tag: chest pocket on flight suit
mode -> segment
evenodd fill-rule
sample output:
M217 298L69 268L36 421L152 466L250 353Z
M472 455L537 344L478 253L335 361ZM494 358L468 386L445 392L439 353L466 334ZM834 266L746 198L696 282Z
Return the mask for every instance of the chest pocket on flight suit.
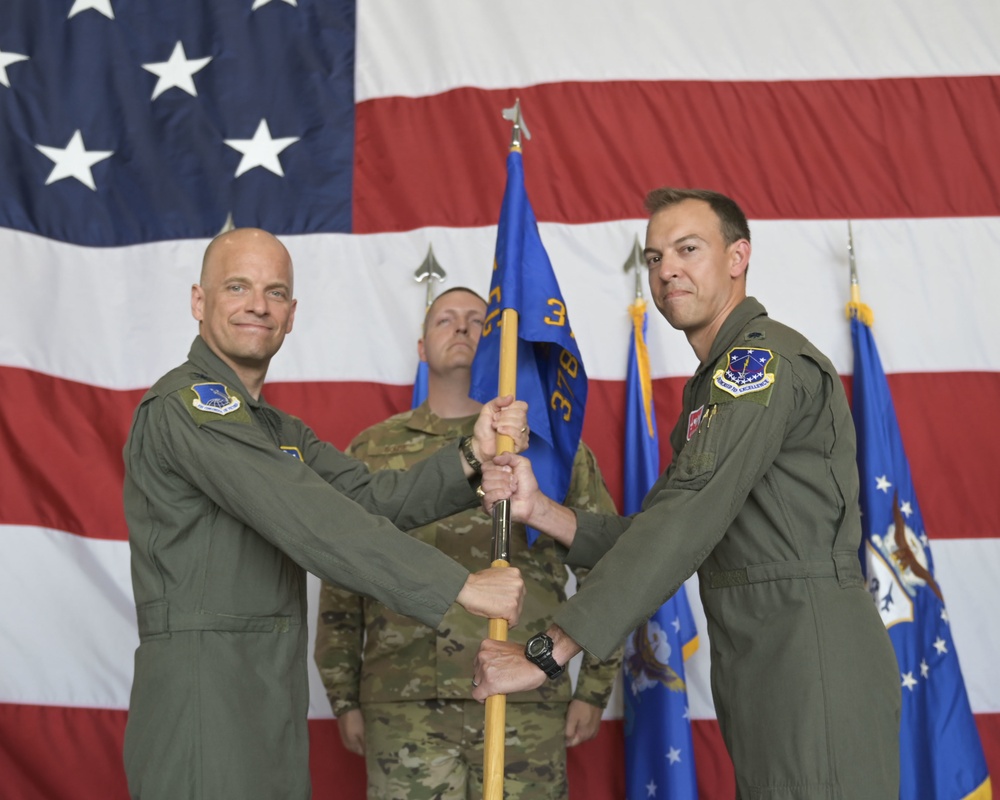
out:
M686 443L673 464L668 485L681 489L698 490L704 487L716 472L718 441L720 437L720 429L724 427L725 421L731 414L732 402L707 405L697 429Z

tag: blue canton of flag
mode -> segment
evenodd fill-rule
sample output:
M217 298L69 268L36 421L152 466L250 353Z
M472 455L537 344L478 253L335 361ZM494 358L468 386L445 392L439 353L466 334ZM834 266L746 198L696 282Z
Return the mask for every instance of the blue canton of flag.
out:
M625 727L626 800L637 800L654 797L671 800L698 798L691 727L688 714L684 661L698 646L697 631L684 586L627 639L623 663ZM647 319L645 302L638 300L630 309L633 319L626 383L625 459L624 464L624 512L631 515L641 509L643 499L659 475L659 449L648 354L645 344Z
M507 157L507 182L499 221L494 268L484 326L472 367L471 397L486 403L498 394L500 351L500 320L503 309L518 311L517 396L529 404L528 419L531 432L530 446L524 454L531 459L533 470L543 493L561 502L568 492L573 461L580 442L587 391L587 378L560 289L539 234L536 219L525 189L521 151L514 149ZM535 541L539 533L528 529L529 545Z
M144 242L215 236L231 214L236 226L255 225L276 233L349 232L351 227L354 109L354 1L303 2L294 15L269 0L178 0L146 2L4 0L0 7L0 126L0 185L18 190L0 192L0 225L88 246L114 246Z
M944 800L991 797L990 779L974 718L969 704L940 587L935 580L932 555L912 481L886 377L869 326L854 314L850 323L854 348L853 414L857 430L861 509L864 532L861 555L869 588L891 638L899 664L903 703L900 735L901 800Z

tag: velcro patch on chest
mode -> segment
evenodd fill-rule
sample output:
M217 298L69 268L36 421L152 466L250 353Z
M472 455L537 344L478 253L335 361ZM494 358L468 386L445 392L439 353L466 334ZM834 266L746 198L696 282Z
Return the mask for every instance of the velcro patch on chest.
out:
M702 420L705 406L703 405L690 413L688 418L688 422L686 439L688 442L697 430Z
M239 396L230 392L224 384L215 382L206 382L192 385L189 389L182 390L185 394L189 392L190 403L184 403L199 426L209 420L225 417L229 420L250 423L250 417Z
M296 459L300 461L304 461L301 450L296 446L280 446L280 450L282 451L291 457Z
M226 415L240 408L241 404L239 398L230 394L227 387L221 383L196 384L191 387L196 396L193 402L194 407L199 410L222 415Z
M712 379L711 402L720 402L733 399L747 399L765 406L769 403L771 392L776 381L776 370L778 358L772 351L758 348L738 347L729 350L723 359L718 362Z

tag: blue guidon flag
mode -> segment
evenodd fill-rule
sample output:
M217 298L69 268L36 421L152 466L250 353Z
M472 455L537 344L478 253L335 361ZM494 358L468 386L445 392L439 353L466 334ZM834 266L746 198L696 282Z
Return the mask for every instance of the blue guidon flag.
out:
M714 385L736 397L749 393L767 389L774 381L773 366L771 374L765 371L767 366L775 357L771 351L757 348L734 348L728 352L728 367L717 370L713 378Z
M225 415L238 409L241 404L238 398L229 394L227 387L220 383L195 384L191 387L198 397L192 403L196 409L221 415Z

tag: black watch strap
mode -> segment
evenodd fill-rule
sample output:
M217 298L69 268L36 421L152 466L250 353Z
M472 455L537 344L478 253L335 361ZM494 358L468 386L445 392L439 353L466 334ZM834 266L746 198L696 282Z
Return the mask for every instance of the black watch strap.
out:
M472 445L473 436L464 436L460 442L460 448L463 455L468 464L477 474L481 474L482 470L481 462L476 457Z
M525 658L543 670L549 679L554 679L560 676L564 668L558 664L553 656L553 641L546 633L538 633L531 637L525 645Z

